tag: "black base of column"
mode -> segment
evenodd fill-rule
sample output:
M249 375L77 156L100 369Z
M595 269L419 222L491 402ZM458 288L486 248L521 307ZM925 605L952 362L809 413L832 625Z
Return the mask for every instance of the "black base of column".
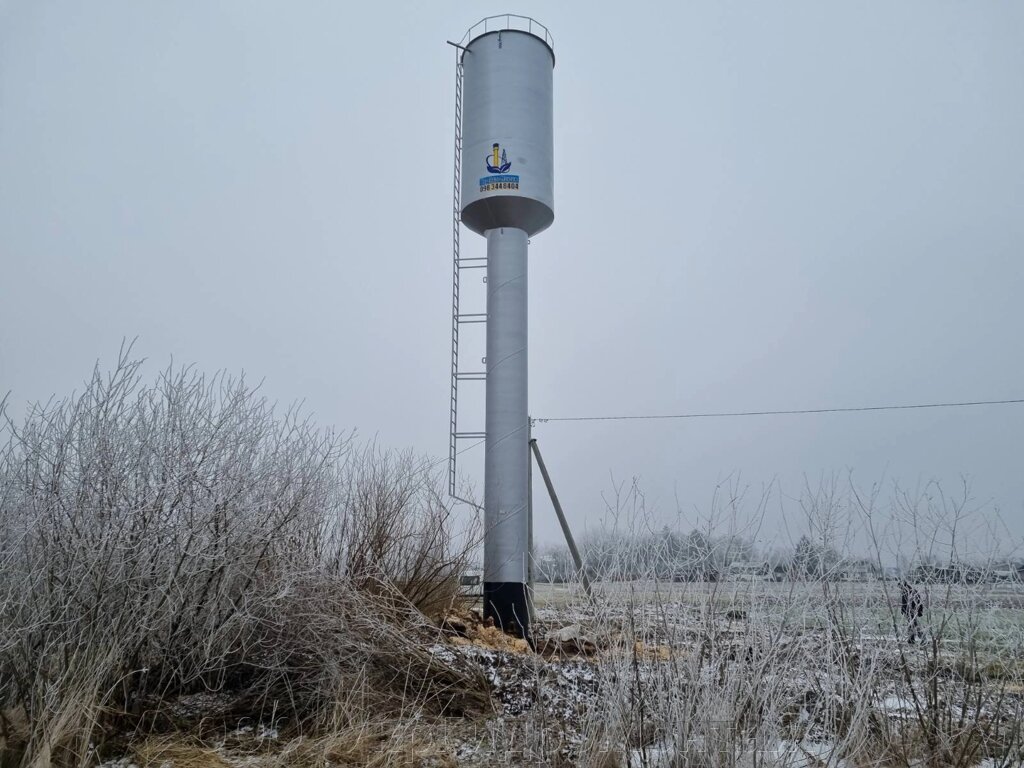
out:
M508 634L531 641L529 611L527 601L527 591L525 583L509 582L485 582L483 594L485 618L493 618L495 625Z

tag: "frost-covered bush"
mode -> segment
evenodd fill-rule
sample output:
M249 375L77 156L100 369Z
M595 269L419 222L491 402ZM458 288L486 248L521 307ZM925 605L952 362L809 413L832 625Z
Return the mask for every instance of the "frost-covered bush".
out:
M6 422L7 442L0 452L0 710L5 744L21 740L26 760L40 765L81 761L108 726L150 728L176 725L182 718L165 703L185 694L232 692L222 700L223 712L257 717L266 710L297 725L337 722L358 709L337 711L340 692L361 704L404 699L403 676L415 675L421 688L404 706L426 703L437 691L422 683L427 665L438 669L413 640L428 629L419 612L451 601L471 539L460 535L433 465L414 457L355 447L352 438L319 429L293 409L280 415L245 379L207 378L190 369L167 370L151 385L142 382L139 363L124 353L109 376L97 370L79 395L31 408L21 424ZM437 670L442 688L474 690L464 672ZM447 692L439 706L465 695Z

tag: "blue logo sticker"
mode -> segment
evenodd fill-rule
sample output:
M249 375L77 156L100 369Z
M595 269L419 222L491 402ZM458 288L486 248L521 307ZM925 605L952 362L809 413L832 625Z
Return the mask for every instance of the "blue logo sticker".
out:
M488 172L495 174L506 174L511 167L511 163L507 158L506 151L500 148L498 143L494 143L492 149L492 153L485 158L485 162Z
M493 143L491 154L486 157L485 162L488 171L493 175L480 178L479 183L479 189L480 193L496 191L517 191L519 187L519 176L506 173L513 165L507 158L506 151L497 143Z

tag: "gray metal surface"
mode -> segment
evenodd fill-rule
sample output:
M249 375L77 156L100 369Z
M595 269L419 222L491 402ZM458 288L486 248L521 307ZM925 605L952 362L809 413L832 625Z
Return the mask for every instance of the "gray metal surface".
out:
M529 538L529 443L527 337L527 232L521 229L500 228L487 231L487 293L486 423L484 503L485 525L484 582L526 583L528 574Z
M507 29L488 32L471 40L461 58L463 68L462 159L461 217L464 224L478 234L499 227L517 227L532 235L548 227L554 218L553 179L553 53L545 39L529 32Z

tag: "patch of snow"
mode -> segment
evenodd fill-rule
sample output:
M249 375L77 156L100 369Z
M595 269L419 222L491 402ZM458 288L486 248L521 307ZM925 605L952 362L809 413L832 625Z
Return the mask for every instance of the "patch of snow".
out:
M915 711L914 702L898 695L891 694L882 699L879 707L887 714L900 714Z
M272 726L266 726L260 723L255 735L258 740L277 740L279 737L279 732L277 728Z
M428 647L429 652L434 656L444 662L450 664L454 664L457 660L457 656L454 650L450 647L439 643L436 643Z
M671 766L675 755L675 749L670 743L663 741L645 747L630 750L630 756L629 765L662 766Z

